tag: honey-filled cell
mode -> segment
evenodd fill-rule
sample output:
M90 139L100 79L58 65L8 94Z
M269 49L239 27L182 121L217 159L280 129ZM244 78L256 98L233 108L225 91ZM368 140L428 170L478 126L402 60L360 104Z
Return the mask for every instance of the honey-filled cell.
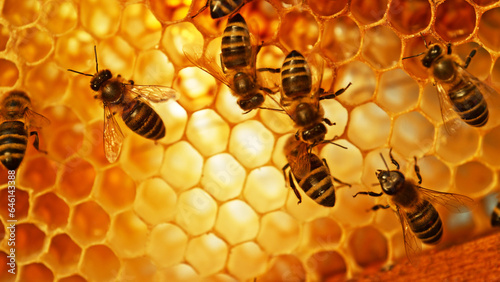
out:
M32 264L23 265L19 273L19 280L22 281L34 281L34 280L42 282L49 282L54 280L54 274L52 270L43 264L41 263L30 263Z
M21 37L17 43L18 52L23 58L28 63L36 63L42 60L47 56L52 49L53 45L53 40L50 34L37 28L27 28L22 31L22 35L20 34Z
M161 24L153 15L146 5L142 4L132 4L134 5L129 5L122 11L121 26L120 24L121 32L119 33L123 34L125 39L138 49L148 49L158 44L161 36Z
M377 263L378 264L384 263L388 256L388 239L377 229L371 226L367 226L365 227L357 228L353 231L348 240L348 247L352 253L357 264L361 266L366 266Z
M342 16L328 21L322 35L321 42L321 49L327 57L335 62L344 61L349 59L356 55L361 44L361 34L358 25L350 17Z
M71 269L74 269L77 265L80 259L82 248L75 242L71 238L71 237L64 233L56 235L52 237L49 248L47 252L43 257L44 261L55 271L60 275L71 274Z
M414 34L419 32L426 28L429 23L430 23L432 10L429 1L425 0L412 1L412 0L395 0L391 2L388 12L389 21L394 28L400 32L404 34Z
M386 13L387 5L387 0L366 1L364 0L352 0L351 4L353 16L359 21L364 24L370 24L382 19Z
M207 0L176 0L168 1L72 0L20 1L4 0L0 6L0 95L17 88L28 93L35 111L50 119L50 126L29 128L39 133L40 152L32 146L36 136L29 136L26 154L16 174L17 276L7 273L8 210L1 208L0 281L48 280L61 281L145 280L158 281L325 281L350 280L368 276L377 280L403 266L409 272L426 273L428 280L440 280L418 265L407 267L401 223L392 209L372 211L374 205L387 205L387 197L352 196L361 191L382 192L375 172L387 169L380 152L391 170L397 169L388 156L390 147L406 178L417 181L414 156L423 180L421 187L447 193L459 193L473 199L477 207L469 213L446 213L446 208L436 205L444 223L443 241L435 247L424 247L423 264L457 245L495 232L490 226L492 208L498 203L498 119L497 95L486 95L491 120L483 128L474 128L460 122L447 127L448 116L443 116L438 90L422 60L431 43L451 44L452 53L464 62L472 49L477 51L466 70L498 92L500 88L498 1L484 0L374 0L329 1L263 0L246 1L239 10L251 32L256 64L242 70L256 75L259 86L271 89L261 108L246 112L237 105L238 98L224 82L193 65L185 54L210 57L208 64L220 73L218 78L231 77L232 71L220 69L221 38L230 16L211 19L209 7L192 19ZM319 100L324 112L327 142L308 147L310 152L325 160L332 176L350 185L334 182L336 201L331 209L318 204L293 182L303 198L300 204L282 168L288 162L282 145L298 130L281 102L281 74L279 70L286 55L295 48L311 59L314 91L319 85L319 63L324 62L321 88L330 93L351 85L340 97ZM120 108L110 107L124 137L119 159L112 164L105 158L104 127L110 119L89 85L96 70L107 70L139 85L155 85L148 90L174 88L176 96L164 102L149 102L166 127L166 136L154 142L135 133L122 123ZM8 199L8 170L0 170L0 198ZM475 274L474 267L498 273L479 259L462 270ZM133 100L148 101L148 92L132 89ZM308 99L322 95L321 90L309 93ZM381 271L380 266L394 265L393 270ZM23 121L29 124L29 113Z
M44 223L48 230L52 231L57 228L62 228L67 224L69 215L69 207L66 202L55 194L49 192L49 193L37 196L34 202L33 210L34 214L34 218Z
M79 21L81 22L82 26L99 39L108 38L113 35L118 31L120 22L119 20L122 12L122 7L118 1L110 0L106 1L84 0L79 3L80 9Z
M48 239L46 234L36 225L32 223L23 223L21 224L16 224L15 229L11 229L7 234L6 238L10 238L12 231L14 231L15 242L16 252L16 262L21 265L34 259L38 257L42 253L45 242Z
M294 10L284 15L282 22L286 23L280 30L278 36L281 44L282 44L289 50L296 50L303 53L311 49L316 44L319 37L319 29L318 24L313 15L305 10Z
M222 269L226 263L228 254L228 247L226 242L212 233L208 233L195 238L191 239L187 246L185 256L186 261L196 269L201 276L207 276L216 273Z
M67 276L59 279L58 282L84 282L86 281L82 276L78 275L74 274L76 275Z
M0 51L4 51L6 47L7 43L10 38L9 30L5 25L1 24L0 25Z
M3 4L2 10L2 14L3 19L8 21L11 24L17 26L27 25L34 22L38 17L41 9L40 2L36 0L32 0L24 1L20 3L14 0L6 0Z
M88 280L101 281L106 280L110 280L116 278L116 274L120 272L121 266L121 262L113 251L108 247L104 245L94 245L85 249L81 259L80 271Z
M145 253L147 237L148 232L146 223L133 211L128 211L115 215L112 219L111 225L108 234L108 239L110 242L110 246L116 255L122 258L128 258L140 256Z
M52 1L48 1L43 4L41 16L39 20L42 25L49 30L52 34L59 35L63 34L71 30L75 27L77 23L78 13L76 9L76 5L70 1L59 1L56 0Z
M93 201L87 201L79 204L73 207L73 211L71 215L68 233L81 246L83 246L93 242L97 242L105 238L110 225L110 217L100 205Z
M0 86L5 87L9 87L14 86L17 81L19 77L19 70L15 63L9 60L2 58L0 60L0 69L1 67L2 71L0 74Z
M455 42L468 37L473 33L474 28L476 25L476 15L474 7L468 2L464 0L448 0L437 6L436 17L435 30L441 37L441 38L447 42Z
M10 199L15 199L15 216L17 220L22 219L28 216L29 211L30 207L30 197L28 192L21 188L16 187L15 191L6 187L0 190L0 204L4 205L5 207L9 207ZM0 215L5 221L10 219L9 212L7 208L0 210Z

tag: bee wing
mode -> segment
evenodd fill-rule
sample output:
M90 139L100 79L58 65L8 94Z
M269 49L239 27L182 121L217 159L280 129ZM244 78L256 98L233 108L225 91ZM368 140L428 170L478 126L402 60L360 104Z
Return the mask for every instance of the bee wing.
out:
M127 90L133 93L138 97L143 98L156 103L160 102L164 102L170 99L178 99L178 95L176 91L169 87L158 85L138 85L126 84Z
M319 104L320 92L321 84L322 84L324 65L324 61L319 54L317 54L313 52L313 53L308 56L307 59L313 78L313 83L312 87L311 96L313 100L318 102Z
M104 106L104 130L103 135L104 143L104 149L106 157L110 163L114 163L117 159L120 154L124 136L113 114L108 106Z
M218 66L216 62L215 57L203 53L203 49L199 46L186 46L182 49L187 59L196 66L211 75L216 79L227 86L232 89L231 84L223 70Z
M437 82L436 85L438 92L441 114L444 126L449 135L451 135L456 132L458 128L462 124L461 120L454 110L450 100L447 92L441 83Z
M398 207L396 207L396 212L398 216L401 223L403 234L405 250L408 258L411 263L413 263L416 256L422 249L422 243L418 240L408 224L408 219L405 212Z
M25 119L27 124L31 127L41 128L49 125L50 124L50 120L46 118L46 117L42 115L37 113L31 109L27 108L25 112Z
M457 71L462 78L467 81L471 81L480 91L486 100L492 99L490 98L494 97L498 97L498 92L486 83L482 81L481 82L478 78L471 74L466 70L461 67L457 67Z
M451 212L460 213L468 212L474 209L476 204L475 204L474 200L466 196L458 194L453 193L441 192L432 190L419 186L419 189L424 196L429 202L438 204L443 206Z
M297 177L301 178L305 177L310 170L310 163L307 150L308 147L307 144L300 141L293 141L297 142L296 146L290 155L288 160L293 173ZM291 138L296 138L292 136Z

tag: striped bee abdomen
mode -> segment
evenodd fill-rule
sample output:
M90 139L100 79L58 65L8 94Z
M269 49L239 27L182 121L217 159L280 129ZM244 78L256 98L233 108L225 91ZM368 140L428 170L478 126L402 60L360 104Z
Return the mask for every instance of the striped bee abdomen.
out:
M450 91L449 95L454 109L463 121L472 126L476 127L480 127L485 125L488 120L489 114L487 105L486 101L484 97L477 87L473 83L468 83L465 87L458 89L455 91Z
M298 184L308 196L316 202L321 205L329 207L333 207L335 204L335 191L331 176L329 171L325 164L314 154L309 154L310 166L310 170L308 174L301 179L297 179Z
M229 69L249 66L251 64L252 54L252 50L250 34L246 23L242 16L239 13L229 19L223 34L221 46L221 55L224 66Z
M281 77L284 96L285 95L290 98L298 96L306 95L310 93L312 88L312 78L310 69L308 64L303 55L298 52L294 50L295 51L290 52L285 59L281 69Z
M423 243L428 244L437 244L441 238L443 233L442 222L436 209L425 199L420 206L416 208L414 212L407 212L408 223L410 227L413 232Z
M142 102L137 101L132 108L128 110L124 110L122 117L125 123L131 130L144 137L149 139L156 140L163 138L165 135L165 127L163 122L158 114L148 105Z
M245 0L209 0L210 2L210 11L212 19L215 19L223 17L228 15L232 13L242 6Z
M17 121L5 121L0 126L0 159L3 164L7 169L11 170L15 170L18 168L24 157L27 145L28 137L27 131L23 122Z

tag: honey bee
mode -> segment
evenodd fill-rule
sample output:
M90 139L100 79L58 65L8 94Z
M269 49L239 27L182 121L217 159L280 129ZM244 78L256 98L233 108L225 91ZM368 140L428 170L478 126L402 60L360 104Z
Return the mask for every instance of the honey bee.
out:
M345 92L350 87L351 83L335 92L326 92L320 87L323 73L323 64L319 64L318 74L319 78L317 83L313 88L312 75L310 67L304 56L299 52L294 50L287 55L281 69L281 99L280 104L293 121L298 129L295 135L296 139L306 143L314 145L324 141L327 131L325 123L330 126L334 124L324 116L324 111L320 103L321 100L334 98Z
M500 201L499 201L494 209L492 213L491 224L494 227L500 227Z
M191 19L195 17L206 9L210 6L210 14L212 19L216 19L224 17L232 14L239 10L244 4L252 0L207 0L205 4L195 15L191 16Z
M31 100L25 92L15 90L6 94L3 100L1 110L1 116L4 120L0 126L0 159L4 166L9 170L16 170L21 163L24 157L28 141L28 131L30 136L36 136L33 145L39 152L39 139L37 130L30 131L33 128L40 128L50 124L49 120L45 117L33 111L31 107Z
M457 55L452 54L451 44L447 44L446 47L441 44L433 44L429 46L424 38L424 44L428 50L419 54L403 58L406 59L425 55L421 61L423 66L427 68L432 81L437 87L443 121L448 132L453 132L458 123L459 119L454 119L455 115L454 112L467 124L474 127L482 127L488 122L489 114L486 98L489 96L498 95L495 90L479 80L468 72L466 70L477 50L472 50L466 59L464 64Z
M415 159L414 169L418 180L418 185L415 181L406 179L404 175L399 171L399 164L392 155L392 148L388 153L392 163L396 166L397 170L390 170L382 154L380 155L387 169L388 170L379 170L375 173L382 189L381 193L370 192L357 192L353 197L360 195L367 195L375 197L382 196L384 193L389 196L389 205L375 205L371 210L385 209L392 207L398 216L402 226L405 247L408 258L411 260L421 248L421 244L416 239L420 239L425 244L435 245L440 242L443 232L442 222L438 212L432 204L441 204L453 212L467 212L466 207L473 205L473 200L468 197L457 194L434 191L420 186L422 179L416 158Z
M95 57L96 61L96 73L93 75L84 73L69 69L67 70L79 74L92 77L90 84L91 89L98 93L94 98L101 100L104 106L104 129L103 134L105 155L110 163L115 162L120 154L124 136L114 116L116 113L120 113L124 122L131 130L144 137L153 140L158 140L164 137L166 130L163 122L159 115L154 111L148 102L162 102L172 99L176 99L177 95L175 90L168 87L156 85L137 85L131 80L127 82L119 75L113 77L111 71L107 69L99 71L98 67L96 47L94 46Z
M308 144L296 139L292 135L287 141L284 148L285 153L288 163L282 169L286 181L290 186L301 204L302 199L300 193L295 185L295 181L309 197L322 206L333 207L336 199L335 194L334 181L350 187L351 185L343 182L331 175L328 165L325 159L321 159L316 155L308 151L310 148ZM288 178L286 173L288 168ZM338 146L340 145L333 143Z
M238 13L229 19L223 34L221 48L221 53L220 57L222 69L217 66L214 58L201 54L202 50L183 50L186 56L190 62L211 75L218 80L229 87L234 95L238 98L237 102L241 109L247 112L261 107L265 100L265 94L272 94L274 91L259 84L259 80L257 76L256 59L257 54L261 46L257 44L252 43L252 36L243 17Z

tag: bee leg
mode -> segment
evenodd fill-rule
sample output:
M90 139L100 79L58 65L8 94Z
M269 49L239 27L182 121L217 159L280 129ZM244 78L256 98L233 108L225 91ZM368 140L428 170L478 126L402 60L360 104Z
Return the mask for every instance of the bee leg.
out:
M379 209L385 209L390 208L390 205L384 205L386 206L382 205L377 205L373 206L370 210L375 211Z
M465 63L463 67L465 70L469 65L470 63L472 58L474 57L476 53L476 49L473 49L469 54L466 59Z
M198 11L195 15L191 16L191 20L192 19L202 12L208 7L209 3L209 1L207 0L204 6L199 10Z
M379 197L383 195L383 192L377 193L370 191L366 191L368 192L359 192L354 195L353 194L353 198L357 196L358 194L361 195L368 195L374 197Z
M134 81L132 80L130 80L128 81L130 85L134 85Z
M415 162L414 167L415 172L418 178L419 179L418 184L421 184L422 182L422 178L420 173L420 169L418 165L417 164L417 159L418 158L414 157Z
M222 53L219 57L220 61L220 64L223 72L225 73L227 72L227 68L226 68L224 63L223 62L222 57ZM208 4L208 1L207 2Z
M345 186L352 187L352 185L348 183L346 183L337 178L332 176L332 177L334 180L336 182L340 184L342 185L340 186Z
M288 162L282 169L283 173L283 174L285 181L289 181L287 179L286 173L286 169L290 166Z
M336 97L342 94L350 87L352 83L350 81L349 84L345 87L340 89L333 93L331 92L325 92L321 94L319 99L322 100L327 99L331 99Z
M257 108L262 109L276 111L284 111L283 109L279 109L266 107L259 107ZM245 112L245 114L251 111L250 109L249 111Z
M282 70L279 68L257 68L257 71L262 72L266 71L269 72L274 73L278 73Z
M259 88L269 94L273 94L277 91L274 91L268 88L262 87Z
M399 164L394 158L392 154L392 148L390 148L389 155L392 163L396 166L396 167L398 171L400 167Z
M294 180L293 181L291 170L289 172L289 180L290 186L294 192L298 200L297 204L300 204L302 200L301 196L298 190L295 185Z
M420 32L420 36L421 36L424 42L424 44L427 50L428 48L428 44L425 39L424 35ZM429 43L430 45L430 42Z
M332 123L329 119L325 118L324 117L323 122L324 122L328 125L331 126L336 125L336 123Z
M320 144L324 144L327 143L335 145L344 149L348 149L348 148L342 145L338 144L334 142L338 137L339 136L334 136L332 139L328 140L323 140L312 145L312 147L314 147Z
M35 140L33 141L33 145L37 151L47 154L47 151L41 150L39 148L39 139L38 132L34 131L32 131L31 133L30 131L30 136L36 135L35 136Z

